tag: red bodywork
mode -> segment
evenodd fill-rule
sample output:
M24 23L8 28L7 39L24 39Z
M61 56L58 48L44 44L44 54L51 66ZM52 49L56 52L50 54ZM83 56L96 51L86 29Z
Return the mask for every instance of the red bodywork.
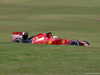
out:
M33 44L48 44L52 45L50 44L59 45L63 45L71 43L69 42L73 40L64 39L58 38L54 38L50 35L51 36L47 36L47 34L41 34L43 33L36 35L33 39L32 38Z
M62 39L58 37L54 38L50 32L49 34L47 33L45 34L41 33L36 35L30 39L26 39L26 41L29 40L33 41L30 43L35 44L42 44L55 45L69 45L72 40L66 39ZM23 36L25 32L13 32L12 35L12 41L13 43L15 39L22 39L23 41ZM91 46L79 40L77 41L83 46Z

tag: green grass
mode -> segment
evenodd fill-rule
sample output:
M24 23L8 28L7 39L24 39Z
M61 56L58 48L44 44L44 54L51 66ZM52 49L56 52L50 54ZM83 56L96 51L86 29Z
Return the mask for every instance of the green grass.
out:
M100 73L100 0L0 0L0 75L86 75L86 73ZM91 47L84 47L68 46L64 46L44 45L22 44L11 43L12 37L12 32L16 32L17 31L21 31L28 32L30 37L31 36L40 33L45 33L49 31L52 31L53 35L56 35L62 38L74 39L90 41Z

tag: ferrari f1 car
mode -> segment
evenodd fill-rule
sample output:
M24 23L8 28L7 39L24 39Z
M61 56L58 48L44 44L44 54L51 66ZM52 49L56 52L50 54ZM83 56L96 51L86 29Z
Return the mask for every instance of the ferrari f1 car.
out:
M38 44L42 44L55 45L68 45L81 46L90 46L90 44L86 41L77 40L65 39L60 38L56 36L52 36L52 33L50 32L44 34L42 33L38 34L28 38L28 33L22 32L13 32L12 35L12 42L21 43L27 43Z

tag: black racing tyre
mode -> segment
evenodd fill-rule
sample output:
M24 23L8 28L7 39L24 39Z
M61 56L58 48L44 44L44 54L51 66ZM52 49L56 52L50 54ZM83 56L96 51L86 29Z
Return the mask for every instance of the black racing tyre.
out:
M20 39L15 39L14 42L18 43L22 43L22 40Z
M88 45L90 45L89 42L85 41L81 41Z
M69 44L69 45L80 46L80 42L77 40L72 40Z

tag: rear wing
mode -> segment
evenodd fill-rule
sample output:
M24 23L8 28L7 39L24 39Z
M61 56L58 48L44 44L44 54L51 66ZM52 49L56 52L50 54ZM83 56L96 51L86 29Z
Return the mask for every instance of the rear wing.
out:
M28 33L22 32L12 32L12 41L13 43L15 39L22 39L26 40L28 36Z

